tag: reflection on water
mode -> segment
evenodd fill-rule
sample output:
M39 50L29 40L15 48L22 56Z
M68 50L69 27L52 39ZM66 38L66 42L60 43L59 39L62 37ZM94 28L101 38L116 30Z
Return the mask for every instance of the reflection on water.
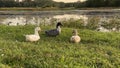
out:
M53 20L57 21L55 22L60 21L67 21L71 19L76 20L80 19L84 20L85 24L86 22L87 24L88 16L84 15L80 15L70 14L63 14L65 15L60 15L48 16L44 17L36 16L20 16L22 15L18 16L20 15L13 16L15 15L11 16L6 16L3 20L1 15L0 19L1 17L0 22L1 20L0 24L4 24L12 26L23 25L30 24L34 25L40 23L44 23L49 24L54 21Z
M71 19L71 18L75 20L80 19L87 19L89 18L85 15L81 15L69 14L65 14L63 15L57 15L52 18L54 18L63 20L67 20Z
M0 15L0 24L2 24L12 26L23 25L30 24L35 25L42 24L47 25L58 22L58 21L62 21L60 22L64 21L77 20L81 19L84 23L84 25L87 25L89 21L90 18L94 17L95 18L99 18L98 24L99 23L101 25L101 22L103 24L105 22L109 23L111 20L115 19L120 21L120 19L116 19L116 15L111 14L113 15L108 14L110 15L89 15L83 14L85 15L77 14L64 14L52 15L48 14L50 15ZM103 30L101 31L105 31L107 32L109 31L105 28L101 26L100 26L98 28L99 31ZM119 14L118 16L117 14L118 18L120 18ZM115 30L116 26L115 29L113 26L113 30Z
M57 15L52 17L60 21L67 21L71 19L75 20L82 19L83 20L85 24L87 24L88 18L88 16L87 15L83 15L71 14L66 14L62 15Z
M9 18L9 16L1 20L1 24L4 24L12 26L22 25L31 24L35 24L35 17L31 17L21 16L10 16ZM29 22L29 23L28 24L28 22Z

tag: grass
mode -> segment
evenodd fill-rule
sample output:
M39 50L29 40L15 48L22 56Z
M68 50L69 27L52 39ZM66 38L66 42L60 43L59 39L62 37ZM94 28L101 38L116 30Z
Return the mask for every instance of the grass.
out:
M100 27L102 26L103 27L109 30L110 31L114 31L112 30L114 27L116 32L120 30L120 17L116 15L117 16L110 17L112 18L106 19L104 21L104 17L102 20L100 17L96 17L98 16L88 18L87 22L86 20L87 23L86 24L83 22L86 22L82 19L75 20L71 18L71 19L67 21L63 21L64 26L71 28L76 28L85 29L96 30Z
M37 42L32 43L30 42L25 42L25 40L24 35L33 33L34 27L35 26L26 25L28 26L8 26L0 25L0 68L119 68L120 66L120 41L119 43L120 37L120 33L115 32L105 33L95 31L87 29L78 29L79 34L81 38L82 39L80 43L76 44L72 43L69 42L69 38L72 36L71 32L73 28L69 27L64 27L62 28L62 32L59 36L55 37L46 37L44 34L44 30L48 29L49 28L54 28L51 26L45 26L47 27L42 26L42 32L40 32L41 39Z

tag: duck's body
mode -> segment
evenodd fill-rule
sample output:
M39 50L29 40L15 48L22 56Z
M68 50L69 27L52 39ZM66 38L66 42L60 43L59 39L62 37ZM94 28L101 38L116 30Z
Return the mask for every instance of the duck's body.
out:
M26 41L35 42L33 41L38 41L40 38L40 36L34 35L26 35L25 38L26 36Z
M74 34L70 39L71 42L75 43L79 43L81 40L82 39L78 36L77 31L78 30L73 30L73 34Z
M35 28L35 33L30 35L25 35L26 41L34 42L39 40L40 38L38 31L42 30L38 27Z
M71 40L71 42L75 43L79 43L80 41L80 37L78 36L72 36L70 40Z
M60 23L57 23L56 28L57 29L46 30L45 33L47 36L56 36L60 34L61 32L61 28L59 27L63 24Z
M59 35L59 31L55 30L57 29L51 29L53 30L45 31L45 32L47 36L55 36Z

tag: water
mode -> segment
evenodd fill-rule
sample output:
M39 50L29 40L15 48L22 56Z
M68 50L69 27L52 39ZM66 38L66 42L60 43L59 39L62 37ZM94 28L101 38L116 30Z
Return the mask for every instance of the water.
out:
M50 24L54 19L56 22L61 21L66 21L72 19L76 20L81 19L85 20L85 23L87 21L88 17L85 15L70 14L65 14L61 15L50 15L52 16L47 15L43 16L39 15L33 15L35 16L31 15L0 15L0 24L11 25L12 26L23 25L30 24L34 25L38 23L43 23Z
M88 22L89 18L93 17L97 17L100 18L99 23L104 22L104 21L109 22L109 20L113 19L115 18L120 18L120 10L115 9L113 10L78 10L62 11L18 11L20 12L14 11L0 11L0 24L8 25L11 26L24 25L28 24L37 25L42 23L43 24L48 25L52 23L54 23L59 21L63 22L61 21L67 21L71 19L74 20L82 19L86 25ZM120 20L120 19L117 19L119 20Z
M43 23L50 24L54 19L56 22L61 21L67 21L71 19L76 20L80 19L84 20L84 23L88 23L87 22L90 17L100 17L102 21L103 20L106 20L111 18L115 16L113 15L86 15L72 14L63 14L61 15L50 15L52 16L48 15L43 16L39 15L0 15L0 24L11 25L12 26L23 25L30 24L34 25L38 23Z

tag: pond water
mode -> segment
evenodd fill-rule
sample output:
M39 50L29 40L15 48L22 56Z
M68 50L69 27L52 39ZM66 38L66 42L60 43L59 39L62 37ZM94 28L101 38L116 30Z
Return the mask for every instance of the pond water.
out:
M86 24L88 17L87 15L83 15L71 14L64 14L62 15L53 15L49 16L45 15L47 16L32 15L0 15L0 24L4 24L12 26L23 25L29 24L33 24L34 25L38 23L42 23L49 24L54 21L54 22L63 21L67 21L71 19L75 20L82 19L83 19Z
M120 10L71 10L69 11L18 11L20 12L14 11L0 11L0 24L3 24L11 26L23 25L30 24L34 25L43 23L47 25L52 23L55 22L62 21L60 22L64 21L67 21L71 19L74 20L82 19L86 25L87 22L88 24L88 19L92 17L98 17L101 19L98 21L109 21L109 20L117 17L120 18Z

